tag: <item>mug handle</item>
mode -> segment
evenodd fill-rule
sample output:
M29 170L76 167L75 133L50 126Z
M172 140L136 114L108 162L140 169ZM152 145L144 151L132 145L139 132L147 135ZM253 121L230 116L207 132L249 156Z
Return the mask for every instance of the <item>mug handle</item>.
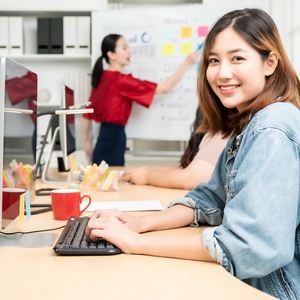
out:
M80 202L81 204L82 202L82 201L85 197L89 198L89 202L87 206L81 211L79 212L79 216L90 206L91 202L91 197L89 195L85 195L81 197Z

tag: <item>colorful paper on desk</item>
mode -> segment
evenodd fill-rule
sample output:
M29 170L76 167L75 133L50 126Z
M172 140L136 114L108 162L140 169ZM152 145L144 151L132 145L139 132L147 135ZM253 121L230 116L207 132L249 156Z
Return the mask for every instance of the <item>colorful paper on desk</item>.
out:
M94 211L98 209L112 209L116 208L122 211L150 211L163 210L163 206L161 205L160 201L156 200L144 200L142 201L96 201L92 202L90 206L85 210L88 211ZM80 209L83 210L86 206L87 202L83 202L82 204L81 202Z
M25 194L22 194L21 196L20 194L19 210L19 226L21 226L24 222L24 208Z
M27 221L30 219L31 215L30 204L30 200L29 191L28 189L25 193L25 207L26 211Z

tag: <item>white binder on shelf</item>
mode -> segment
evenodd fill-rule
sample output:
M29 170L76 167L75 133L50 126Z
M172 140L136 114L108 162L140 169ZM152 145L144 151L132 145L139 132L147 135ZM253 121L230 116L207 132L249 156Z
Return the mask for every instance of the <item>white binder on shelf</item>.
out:
M0 17L0 56L6 56L9 54L8 43L8 17Z
M23 18L21 17L9 17L9 55L23 55Z
M78 49L77 54L80 55L90 55L90 17L88 16L78 16L77 19L77 37Z
M63 35L64 51L64 55L68 55L72 56L73 55L77 55L77 17L75 16L64 16L63 19Z

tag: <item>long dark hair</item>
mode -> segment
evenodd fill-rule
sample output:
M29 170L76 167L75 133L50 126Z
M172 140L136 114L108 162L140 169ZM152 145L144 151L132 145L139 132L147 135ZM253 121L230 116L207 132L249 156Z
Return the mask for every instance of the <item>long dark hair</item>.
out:
M191 134L190 138L188 142L188 145L184 153L181 158L180 163L181 168L186 168L192 161L196 155L199 149L199 146L204 136L204 133L196 133L197 128L201 125L203 118L202 110L201 109L199 105L196 112L196 117L192 125L191 126Z
M123 36L116 34L110 34L105 37L102 42L101 46L101 50L102 54L97 60L94 66L92 74L92 78L91 83L93 88L97 88L98 85L100 81L103 70L102 58L103 60L103 57L108 64L109 64L109 59L106 52L110 51L114 53L115 51L117 40Z
M249 123L249 117L250 113L255 113L269 105L275 102L290 102L300 109L299 99L300 89L300 82L286 54L279 35L278 31L274 22L268 14L262 10L256 9L244 9L230 12L226 14L217 21L210 31L206 38L202 59L202 63L198 79L198 94L203 113L203 122L197 132L210 132L214 135L221 133L224 137L235 136L239 134L243 126L240 125ZM260 54L263 61L267 60L272 51L278 56L278 64L272 75L268 76L263 90L257 97L243 112L239 113L236 108L230 109L223 106L220 100L213 91L208 82L206 77L206 73L209 62L209 54L214 42L216 35L230 27L244 39Z

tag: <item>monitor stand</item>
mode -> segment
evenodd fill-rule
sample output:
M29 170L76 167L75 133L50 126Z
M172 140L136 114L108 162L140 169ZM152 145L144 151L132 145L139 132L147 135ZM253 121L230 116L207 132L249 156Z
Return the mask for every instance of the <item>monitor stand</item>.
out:
M43 232L45 233L40 233L24 234L20 233L11 235L1 235L0 238L0 247L34 247L32 248L48 247L53 245L58 236L58 233L47 233Z
M55 175L52 171L52 176L49 174L51 174L50 169L50 163L51 159L54 149L58 133L60 128L58 127L57 127L54 132L51 144L50 146L50 150L49 155L46 161L46 163L43 170L42 177L43 181L46 183L67 183L70 178L68 177L72 174L68 171L64 172L56 172Z

